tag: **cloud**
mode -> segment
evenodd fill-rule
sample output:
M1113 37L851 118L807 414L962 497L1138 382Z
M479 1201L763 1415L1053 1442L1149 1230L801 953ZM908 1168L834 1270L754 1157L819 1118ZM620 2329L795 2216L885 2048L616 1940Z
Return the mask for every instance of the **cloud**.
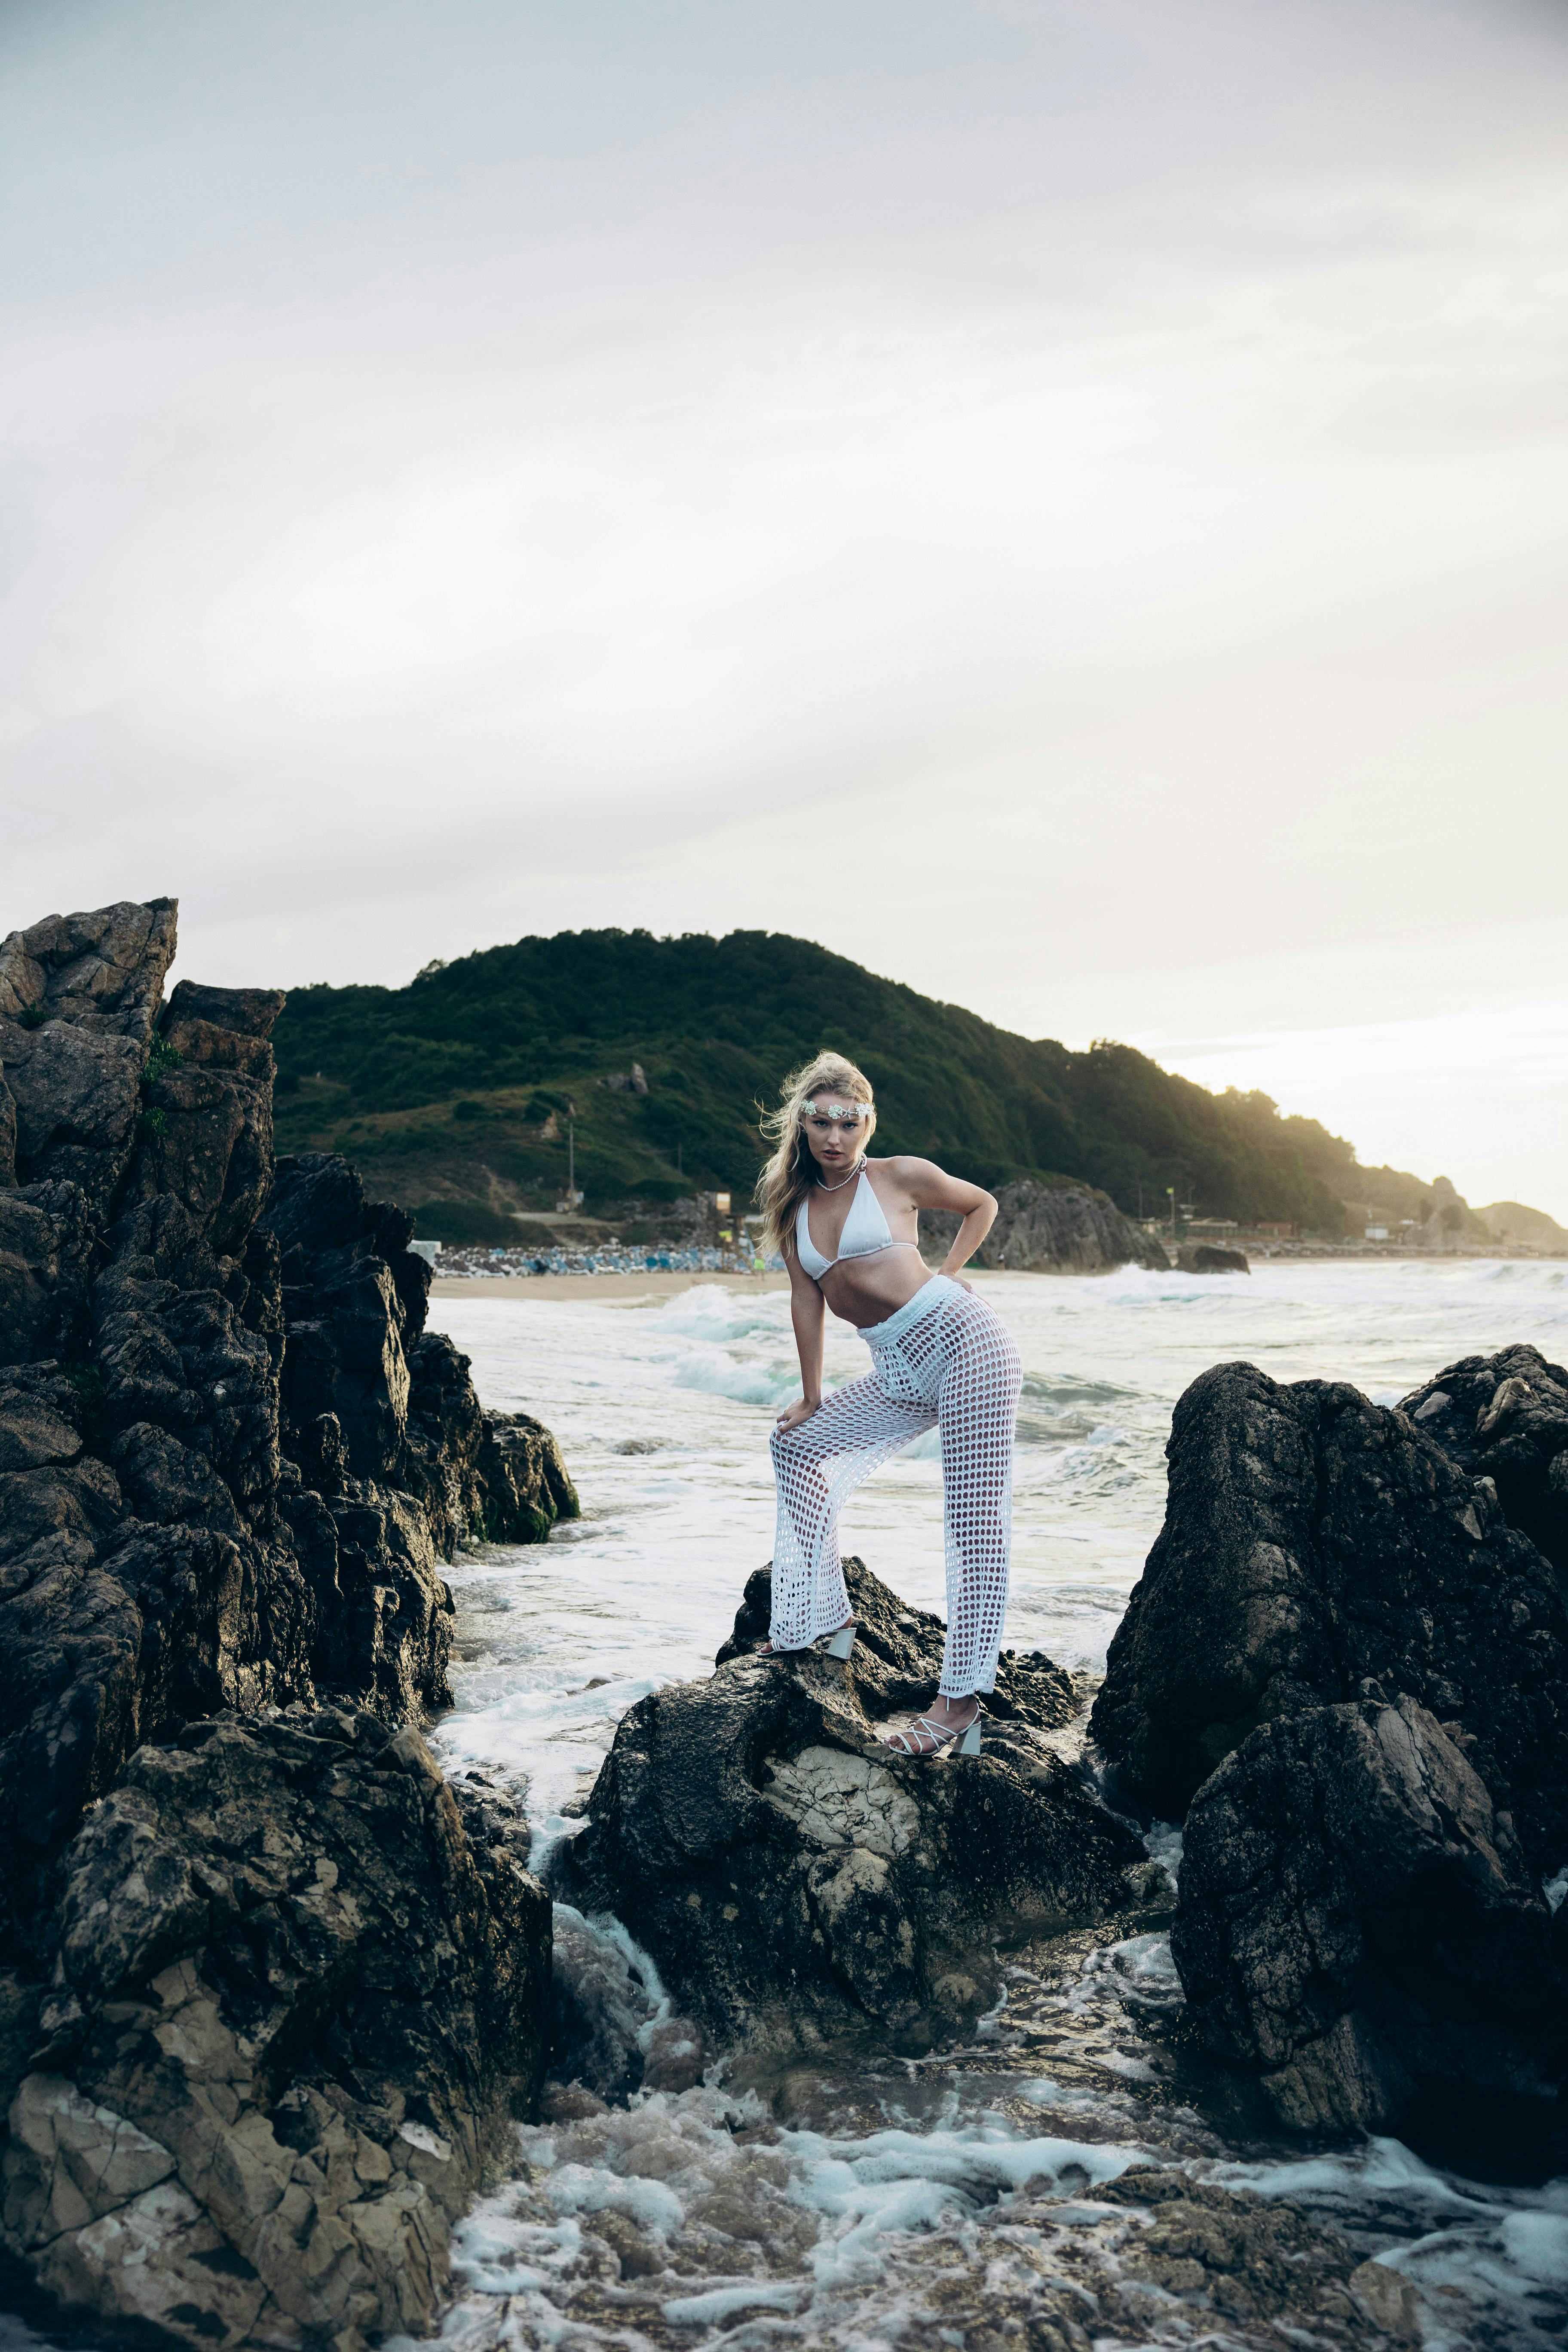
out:
M1513 996L1543 1001L1563 849L1561 541L1568 510L1562 337L1560 129L1568 45L1550 13L1509 0L1360 9L1336 0L1147 0L633 5L204 11L182 0L10 12L0 134L15 272L0 316L0 706L9 919L162 888L184 898L184 968L226 980L403 979L428 957L560 925L796 929L1031 1033L1226 1035L1243 1006L1261 1034L1418 1012L1417 983L1480 990L1510 930Z

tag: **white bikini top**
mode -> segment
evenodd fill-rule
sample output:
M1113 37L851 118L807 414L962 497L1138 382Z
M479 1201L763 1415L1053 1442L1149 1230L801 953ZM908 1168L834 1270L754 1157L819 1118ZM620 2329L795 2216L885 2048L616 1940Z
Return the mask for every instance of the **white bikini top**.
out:
M809 1231L809 1194L802 1199L797 1214L795 1239L800 1265L812 1279L818 1281L835 1265L848 1259L860 1259L895 1246L881 1204L863 1167L840 1238L837 1255L827 1259L814 1246Z

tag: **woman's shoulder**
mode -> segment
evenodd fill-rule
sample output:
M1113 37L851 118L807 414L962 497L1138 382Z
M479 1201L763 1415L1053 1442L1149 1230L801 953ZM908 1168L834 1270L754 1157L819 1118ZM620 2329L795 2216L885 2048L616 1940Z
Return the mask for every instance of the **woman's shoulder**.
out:
M875 1160L868 1158L865 1163L868 1172L883 1177L895 1184L901 1184L918 1181L933 1173L941 1173L933 1162L916 1155L890 1155Z

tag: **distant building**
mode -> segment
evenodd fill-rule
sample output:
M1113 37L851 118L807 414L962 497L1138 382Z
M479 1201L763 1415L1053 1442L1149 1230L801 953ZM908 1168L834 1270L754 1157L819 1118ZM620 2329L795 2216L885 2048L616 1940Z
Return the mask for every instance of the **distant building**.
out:
M1376 1223L1368 1223L1365 1228L1365 1239L1369 1242L1386 1242L1390 1237L1390 1230L1385 1224Z
M1261 1237L1272 1239L1290 1239L1295 1237L1296 1228L1293 1223L1276 1221L1272 1222L1260 1222L1255 1229Z

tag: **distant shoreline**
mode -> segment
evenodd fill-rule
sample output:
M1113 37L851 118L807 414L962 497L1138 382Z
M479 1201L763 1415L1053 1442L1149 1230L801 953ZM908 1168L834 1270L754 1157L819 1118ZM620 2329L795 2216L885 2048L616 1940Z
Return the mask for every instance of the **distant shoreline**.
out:
M788 1289L788 1276L778 1271L759 1275L719 1270L651 1270L646 1273L455 1277L436 1276L430 1296L435 1298L492 1297L571 1299L582 1303L669 1297L695 1286L721 1286L758 1295ZM1268 1256L1258 1252L1252 1261L1257 1265L1332 1261L1367 1265L1396 1263L1448 1265L1468 1263L1562 1264L1563 1258L1509 1259L1498 1254L1382 1252L1324 1245L1319 1248L1293 1249ZM994 1281L1035 1279L1051 1283L1064 1278L1059 1272L971 1268L963 1278L984 1285ZM1226 1276L1216 1275L1200 1277L1221 1284Z

